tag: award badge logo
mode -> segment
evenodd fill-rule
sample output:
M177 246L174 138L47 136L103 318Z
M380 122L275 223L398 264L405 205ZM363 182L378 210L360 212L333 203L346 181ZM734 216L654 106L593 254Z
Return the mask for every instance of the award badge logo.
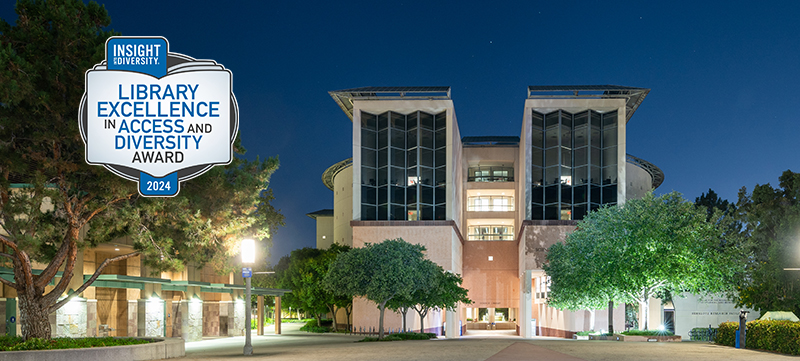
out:
M238 131L238 106L232 90L232 74L228 69L212 60L198 60L182 54L169 52L169 44L164 37L110 37L106 43L106 60L96 65L85 73L85 92L79 108L79 128L85 145L87 163L101 165L121 177L138 182L140 194L144 196L175 196L179 193L180 182L199 176L216 165L229 164L232 159L232 145Z

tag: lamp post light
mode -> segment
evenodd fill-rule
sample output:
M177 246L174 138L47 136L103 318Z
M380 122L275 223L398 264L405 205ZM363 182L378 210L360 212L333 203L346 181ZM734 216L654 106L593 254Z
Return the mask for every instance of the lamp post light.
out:
M242 267L242 275L245 280L246 284L245 306L246 310L245 315L245 343L243 353L245 356L252 355L253 350L251 342L251 288L252 268L248 267ZM241 247L242 261L243 265L252 265L255 261L255 241L251 239L244 239L241 243Z

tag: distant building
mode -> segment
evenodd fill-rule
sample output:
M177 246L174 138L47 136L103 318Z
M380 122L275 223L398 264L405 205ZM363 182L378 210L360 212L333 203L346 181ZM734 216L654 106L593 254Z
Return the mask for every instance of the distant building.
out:
M324 184L335 193L333 209L308 214L317 220L317 247L326 248L333 242L357 247L395 237L426 246L426 256L449 271L461 274L473 304L453 312L433 313L426 322L432 332L445 330L448 337L457 337L460 330L491 327L516 329L523 338L539 335L570 337L576 331L607 328L606 312L598 309L595 325L589 325L589 312L558 311L546 305L548 285L542 266L548 247L562 240L587 213L602 206L624 203L626 199L638 198L663 183L664 175L657 166L626 153L626 126L650 89L608 85L604 86L530 86L523 111L520 136L461 136L449 87L367 87L329 92L353 123L353 157L333 165L321 175ZM357 298L353 311L354 327L377 327L378 312L374 304ZM614 329L624 329L624 304L615 311ZM386 328L398 328L401 324L400 315L390 315ZM418 316L409 312L408 323L419 328Z

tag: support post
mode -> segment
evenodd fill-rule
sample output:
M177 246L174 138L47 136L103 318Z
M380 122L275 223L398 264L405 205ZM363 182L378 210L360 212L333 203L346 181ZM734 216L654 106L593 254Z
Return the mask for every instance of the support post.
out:
M445 334L447 339L456 339L460 338L459 319L456 312L457 311L445 310L445 321L446 325Z
M518 320L520 329L520 336L527 339L532 338L535 332L531 323L532 319L532 270L526 270L522 272L520 280L521 284L520 287L520 307Z
M245 308L245 337L244 355L252 355L253 351L251 341L251 277L245 277L246 283Z
M280 296L276 296L275 301L275 313L274 311L275 332L276 336L281 334L281 298Z
M257 335L264 335L264 295L258 295L257 298Z

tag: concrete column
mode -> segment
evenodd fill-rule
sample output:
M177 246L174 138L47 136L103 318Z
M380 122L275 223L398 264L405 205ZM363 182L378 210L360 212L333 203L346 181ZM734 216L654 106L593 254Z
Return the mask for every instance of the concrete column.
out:
M232 321L233 329L234 334L229 332L229 336L244 336L246 331L246 327L249 327L249 325L245 325L246 314L245 305L246 307L245 300L241 298L237 298L233 303L233 317Z
M202 340L202 331L203 327L202 322L202 310L203 308L201 300L190 296L190 299L186 300L181 300L180 305L181 331L181 336L186 342L194 341L198 341Z
M495 308L487 308L487 317L490 327L492 323L496 322L495 319Z
M447 339L456 339L460 338L459 319L456 311L445 310L445 321L446 327L445 331Z
M86 337L97 337L98 333L97 316L97 299L87 299L87 330Z
M520 336L523 338L532 338L534 335L535 329L534 331L531 324L532 310L532 270L526 270L521 274L520 281L520 302L518 322L520 329Z
M275 310L274 314L275 330L275 334L281 334L281 297L276 295L275 300Z
M134 337L138 336L138 303L136 299L127 299L127 326L126 335L129 337Z
M148 299L139 299L137 303L137 333L139 337L164 337L165 307L164 300L153 297Z
M87 331L87 303L84 299L76 297L71 300L66 304L55 312L56 326L56 330L52 330L52 334L62 337L86 337Z
M264 326L264 296L262 295L258 295L257 298L257 335L263 335L264 333L263 324Z

